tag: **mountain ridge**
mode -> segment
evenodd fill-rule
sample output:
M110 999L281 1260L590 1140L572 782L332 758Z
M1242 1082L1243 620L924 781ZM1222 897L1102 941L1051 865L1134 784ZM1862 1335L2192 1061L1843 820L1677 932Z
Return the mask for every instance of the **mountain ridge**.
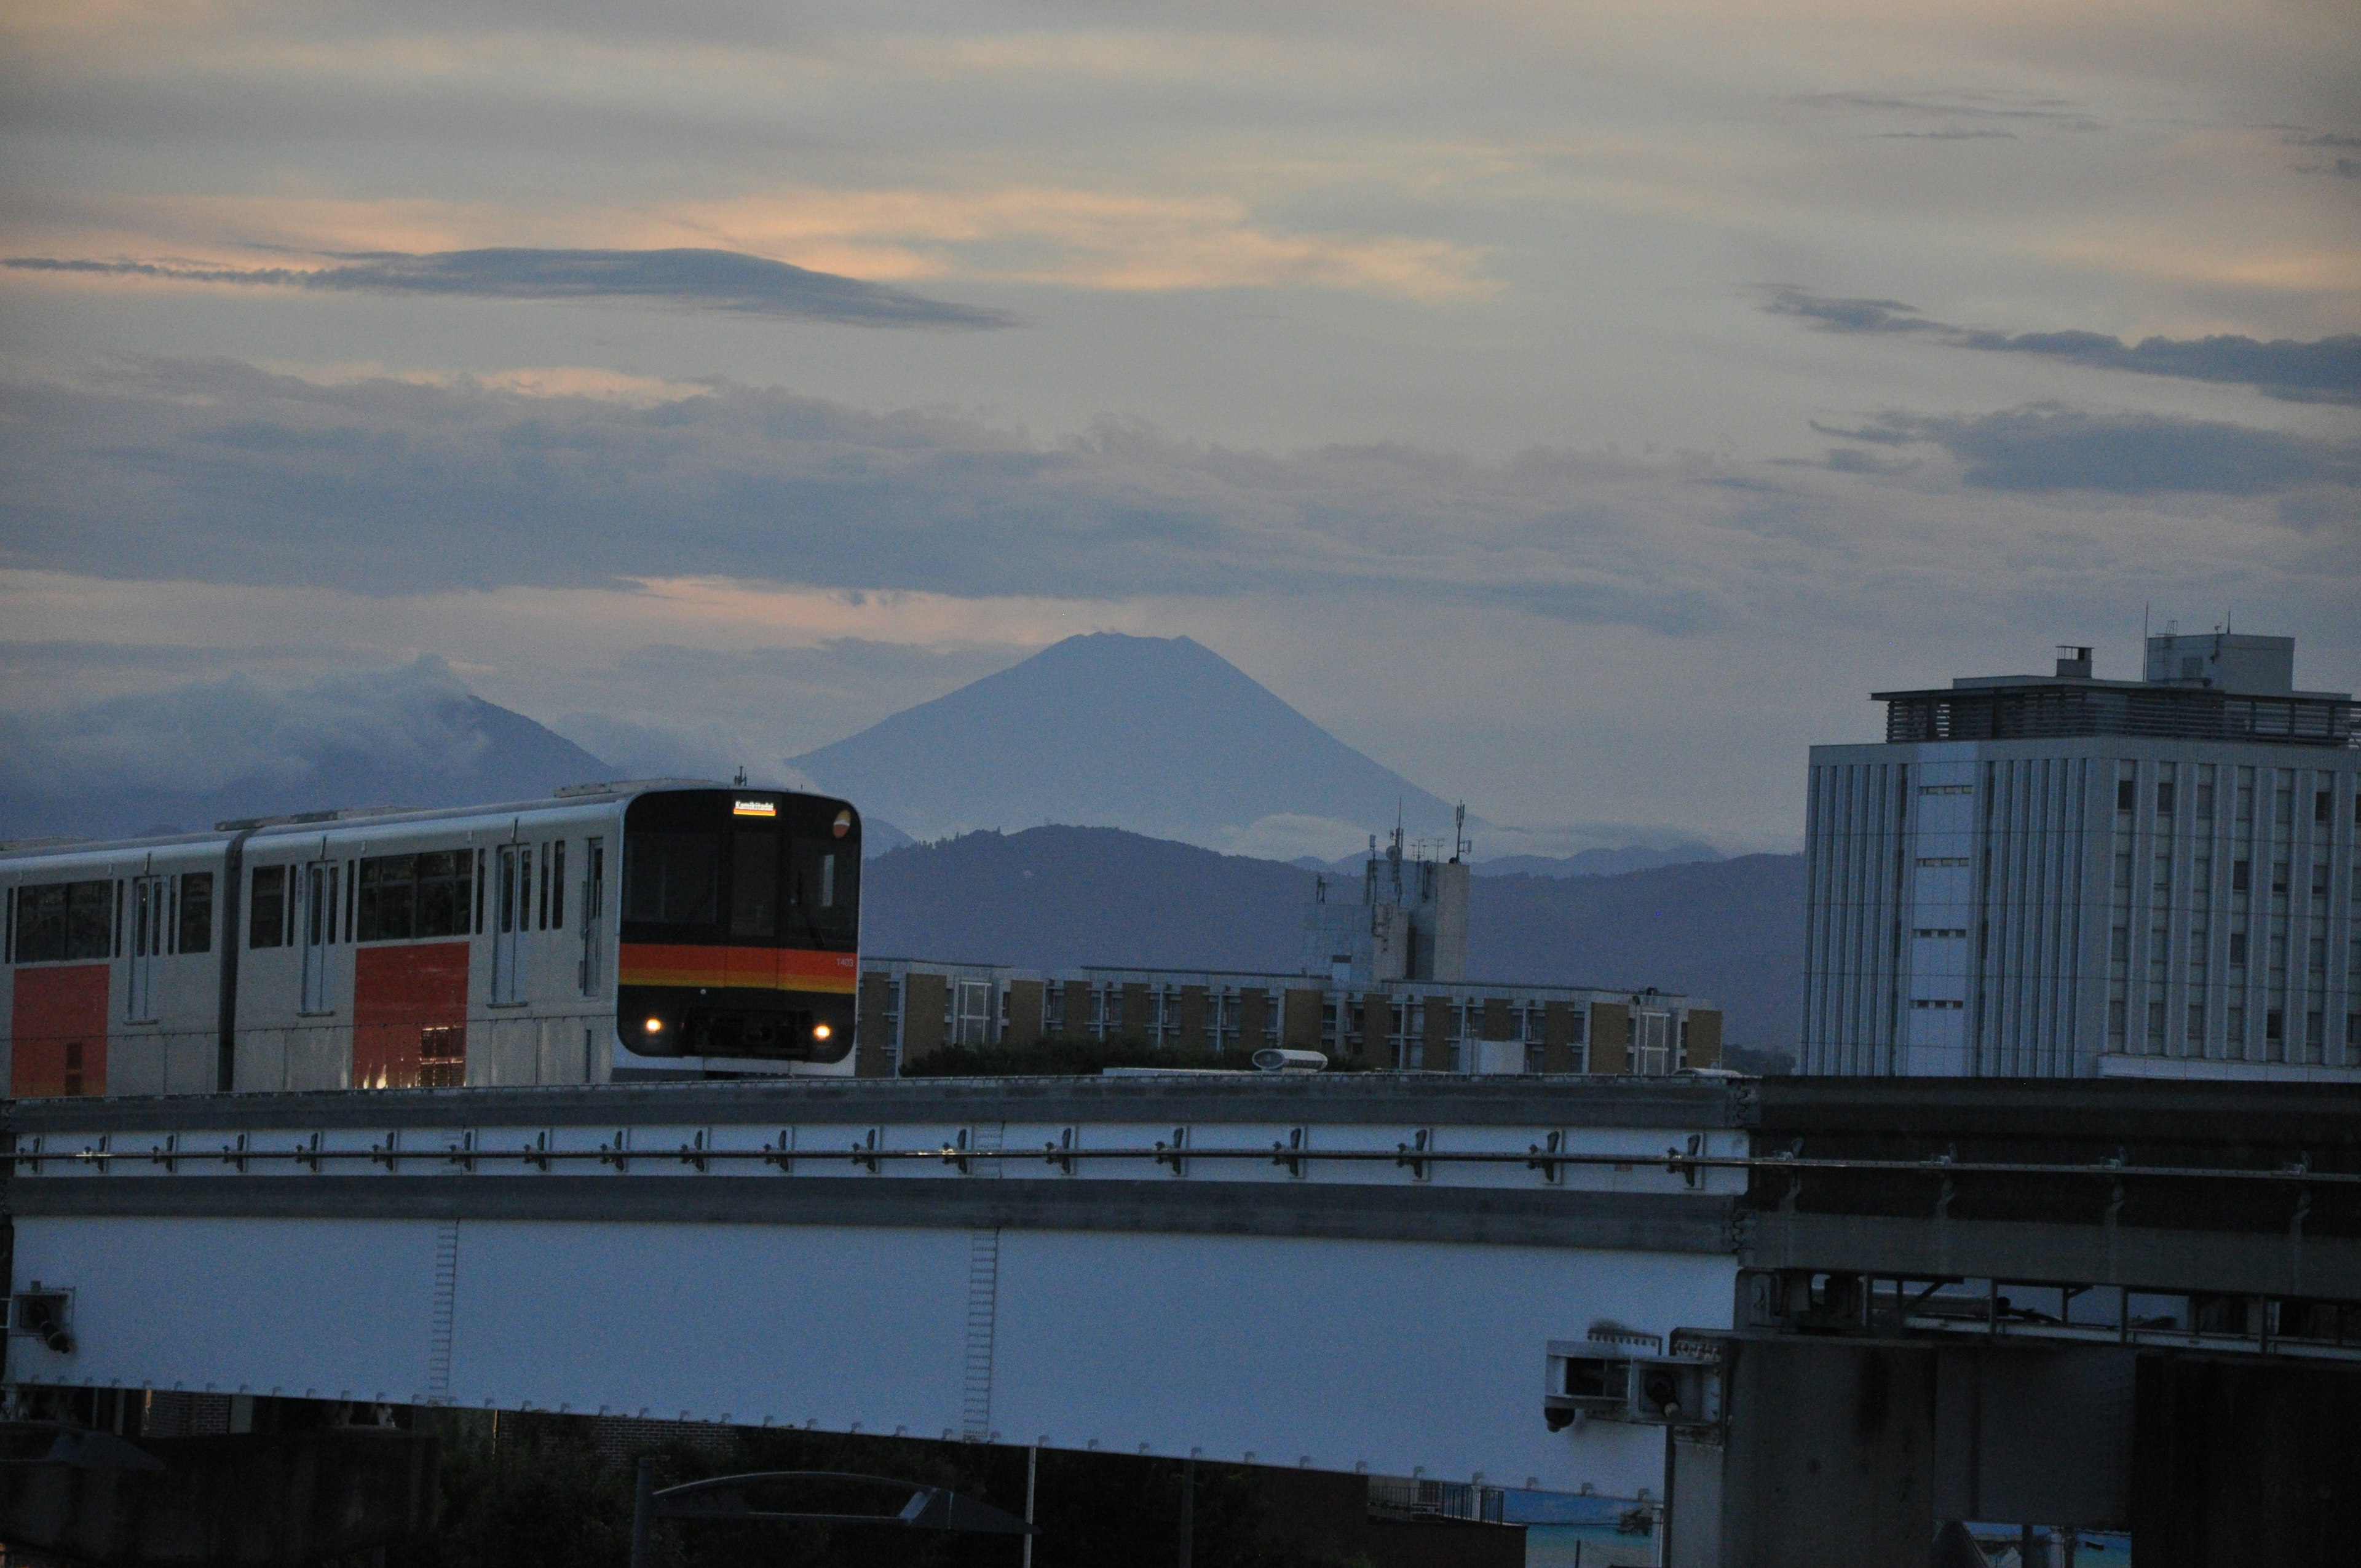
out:
M987 830L898 849L866 868L862 947L871 956L1002 964L1047 970L1093 965L1292 973L1299 969L1300 923L1318 873L1292 865L1106 828L1047 827L1005 833ZM1471 885L1469 974L1498 983L1595 985L1604 989L1657 988L1708 997L1724 1009L1731 1045L1791 1052L1799 1012L1803 885L1800 855L1757 855L1577 878L1521 874L1476 879Z

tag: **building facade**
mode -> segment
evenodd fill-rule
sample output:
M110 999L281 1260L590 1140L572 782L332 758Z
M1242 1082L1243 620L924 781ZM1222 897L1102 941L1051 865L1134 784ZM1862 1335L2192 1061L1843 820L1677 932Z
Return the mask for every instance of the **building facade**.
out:
M2355 839L2361 831L2361 767L2350 694L2294 690L2292 639L2170 633L2149 639L2142 681L2094 679L2089 649L2066 650L2054 675L1958 679L1949 689L1874 694L1888 706L1883 744L1812 748L1806 843L1806 953L1799 1069L1814 1073L2050 1077L2114 1075L2361 1080L2361 887L2355 879Z
M1720 1064L1721 1014L1702 999L1650 991L1451 981L1340 984L1328 973L1296 974L1090 968L1049 974L999 966L900 959L864 959L860 988L856 1069L862 1076L893 1076L946 1047L1023 1046L1051 1038L1140 1044L1171 1049L1251 1050L1273 1047L1323 1051L1333 1059L1378 1069L1474 1073L1584 1073L1658 1075Z

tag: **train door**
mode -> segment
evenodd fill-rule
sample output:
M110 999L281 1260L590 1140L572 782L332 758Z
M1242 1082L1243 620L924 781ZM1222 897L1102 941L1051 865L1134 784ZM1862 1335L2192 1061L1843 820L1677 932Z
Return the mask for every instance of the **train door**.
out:
M154 1018L154 964L164 949L168 905L167 877L151 875L132 878L132 929L127 968L126 1021L148 1021Z
M531 904L532 854L530 845L513 844L500 846L496 883L496 916L493 938L493 1003L512 1004L523 999L521 969L522 932L528 927Z
M335 943L340 867L333 862L315 862L305 867L298 888L302 905L298 915L302 934L302 1012L309 1015L332 1012L329 950Z
M583 954L578 969L579 989L585 996L597 996L602 984L605 858L603 839L590 838L586 843L585 870L580 909L580 922Z

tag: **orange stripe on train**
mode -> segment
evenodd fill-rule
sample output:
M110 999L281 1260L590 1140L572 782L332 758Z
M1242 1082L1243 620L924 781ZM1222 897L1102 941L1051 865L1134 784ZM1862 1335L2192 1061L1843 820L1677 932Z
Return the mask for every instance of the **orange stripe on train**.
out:
M747 988L852 994L857 985L857 956L850 953L828 953L763 948L697 946L630 943L620 948L620 978L624 984L707 988Z

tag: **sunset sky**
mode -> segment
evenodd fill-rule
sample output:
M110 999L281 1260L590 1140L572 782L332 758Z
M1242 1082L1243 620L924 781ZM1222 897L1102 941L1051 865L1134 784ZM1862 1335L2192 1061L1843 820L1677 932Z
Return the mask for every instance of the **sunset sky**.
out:
M261 703L438 659L456 679L630 767L775 763L1089 629L1196 637L1353 745L1493 821L1546 828L1526 849L1694 834L1732 850L1798 844L1806 746L1878 733L1869 690L2046 666L2054 642L2096 643L2100 675L2135 675L2141 619L2295 635L2301 686L2361 686L2361 24L2348 3L1866 3L765 5L93 3L0 9L0 704L17 740L0 779L93 763L44 751L45 726L130 697L232 682ZM126 732L110 766L170 771L170 748Z

